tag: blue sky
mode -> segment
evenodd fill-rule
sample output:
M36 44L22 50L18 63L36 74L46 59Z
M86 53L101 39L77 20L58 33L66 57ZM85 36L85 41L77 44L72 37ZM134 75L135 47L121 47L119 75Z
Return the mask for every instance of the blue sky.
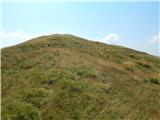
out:
M76 35L85 38L110 44L120 45L149 53L155 55L160 55L159 45L159 11L160 13L159 7L160 3L156 2L75 2L31 2L4 2L1 4L2 8L1 17L2 19L1 36L3 36L2 47L13 45L24 41L33 37L41 35L45 35L59 33L66 33Z

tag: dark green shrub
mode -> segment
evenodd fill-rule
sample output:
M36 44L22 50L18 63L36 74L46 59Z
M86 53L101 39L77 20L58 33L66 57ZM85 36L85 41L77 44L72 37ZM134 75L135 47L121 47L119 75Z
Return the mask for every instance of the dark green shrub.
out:
M151 64L145 61L139 61L138 64L139 65L144 68L150 69L152 66Z
M158 79L152 78L150 80L151 83L156 84L160 84L160 81Z
M74 71L73 71L75 75L81 77L81 78L86 77L92 77L92 78L96 77L96 74L94 70L85 68L76 68L78 69L74 69Z

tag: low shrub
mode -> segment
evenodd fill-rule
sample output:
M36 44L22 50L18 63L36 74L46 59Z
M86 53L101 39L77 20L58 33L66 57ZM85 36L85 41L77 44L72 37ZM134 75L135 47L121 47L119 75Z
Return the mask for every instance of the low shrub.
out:
M83 91L82 90L85 88L85 84L83 82L71 80L61 80L59 83L59 84L62 88L63 90L67 90L71 92L79 93Z
M144 68L151 68L153 66L151 64L147 62L142 60L143 61L139 61L138 64L139 65Z
M160 84L160 73L156 72L156 74L155 72L151 78L150 77L150 82L154 84Z
M2 110L2 120L40 120L38 111L37 110L37 109L30 104L25 103L13 100L9 101L8 100L7 104L4 105Z
M22 97L22 100L28 103L32 104L37 107L40 107L43 102L44 99L47 95L47 91L43 88L37 88L35 89L25 90L20 93Z
M151 83L156 84L160 84L160 81L158 79L152 78L150 80Z
M124 68L128 70L133 71L135 66L135 63L131 61L127 61L123 62L123 64Z
M73 70L74 74L77 76L82 77L80 78L86 77L90 77L95 78L96 76L96 72L94 70L85 68L77 68Z

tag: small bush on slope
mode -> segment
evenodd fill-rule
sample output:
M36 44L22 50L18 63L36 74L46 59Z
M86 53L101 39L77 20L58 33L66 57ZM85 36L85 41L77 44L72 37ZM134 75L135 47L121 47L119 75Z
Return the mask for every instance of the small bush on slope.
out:
M19 94L21 95L20 98L27 103L28 103L32 104L38 108L39 107L42 105L44 101L48 94L46 90L43 88L34 88L30 89L25 89L21 90Z
M125 61L123 64L125 69L129 70L130 71L134 71L135 63L131 61Z
M2 115L2 120L40 120L38 111L35 107L30 104L29 104L22 102L17 101L13 99L9 99L5 101L5 105L2 105L3 109L2 110L3 117Z

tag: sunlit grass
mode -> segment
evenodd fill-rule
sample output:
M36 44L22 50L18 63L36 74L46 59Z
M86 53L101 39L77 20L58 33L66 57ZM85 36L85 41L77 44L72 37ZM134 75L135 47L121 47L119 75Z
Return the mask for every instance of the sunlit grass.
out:
M97 42L93 42L77 37L70 35L54 35L50 36L45 36L34 39L16 46L2 49L2 120L68 120L66 119L74 120L113 120L120 119L128 120L137 119L141 120L152 119L156 119L160 118L159 107L160 109L160 79L159 75L160 67L159 58L137 51L117 46L109 45Z

